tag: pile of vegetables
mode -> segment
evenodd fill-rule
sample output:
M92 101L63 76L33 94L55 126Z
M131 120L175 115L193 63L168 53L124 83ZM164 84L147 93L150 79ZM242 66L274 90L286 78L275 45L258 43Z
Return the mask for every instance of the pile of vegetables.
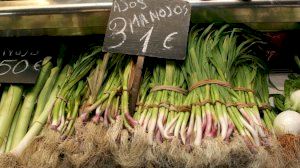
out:
M153 75L148 79L147 74L143 81L140 93L140 100L134 117L148 134L148 139L151 144L155 139L159 142L175 138L179 138L183 144L189 144L200 145L203 139L219 137L224 140L230 140L234 132L238 132L249 144L260 145L267 143L268 135L273 132L273 122L275 118L275 114L268 102L267 68L261 58L259 58L258 45L263 43L260 39L252 36L247 32L240 29L232 28L228 25L220 27L214 25L210 25L205 29L198 29L194 27L189 35L188 55L186 59L183 63L171 61L160 63L151 68L149 68Z
M132 131L137 122L131 116L129 112L129 91L132 84L132 79L133 59L122 54L102 54L102 47L96 46L89 49L75 59L66 64L63 63L63 51L58 58L55 67L50 57L46 57L43 62L39 76L34 86L12 85L3 85L1 101L0 126L0 139L1 153L11 152L16 155L20 155L25 149L41 131L48 120L49 128L60 133L63 140L75 133L75 123L79 115L83 124L91 119L95 123L103 122L104 125L113 124L119 118L123 118L124 127Z
M130 90L132 81L130 79L132 72L133 64L133 60L129 57L122 54L112 54L109 59L109 54L105 54L103 63L104 67L97 66L94 71L93 70L88 78L88 85L89 83L87 98L84 102L81 108L81 114L80 114L82 122L87 122L91 117L93 122L97 124L101 121L106 126L115 123L118 118L122 118L124 123L124 127L131 131L135 124L136 126L136 121L134 121L129 112L129 90ZM96 90L94 86L99 84L96 78L101 79L101 84L103 81L103 85L99 85Z
M39 133L46 121L48 115L47 108L50 102L46 95L52 94L58 88L59 82L57 79L61 68L61 59L63 58L58 58L56 66L52 63L51 57L46 57L43 61L41 70L37 80L34 86L27 86L11 84L12 85L7 84L3 85L2 90L1 102L0 123L0 139L1 152L8 152L14 149L29 137L32 138Z
M152 71L153 75L149 78L147 74L142 84L140 94L140 102L137 104L139 105L136 112L134 116L137 121L142 128L148 133L148 139L151 144L155 140L161 143L163 139L170 139L174 136L175 137L180 137L185 143L186 139L186 133L185 131L188 118L189 108L184 106L184 101L186 97L186 84L183 72L178 64L174 61L161 61L161 63L156 64Z
M79 108L81 101L81 99L87 90L87 83L84 78L94 66L101 51L101 47L92 48L90 52L85 53L81 56L79 58L73 65L65 65L67 76L62 80L62 84L58 92L54 98L54 104L52 108L51 117L51 129L59 131L66 136L73 132L73 127L75 120L78 115Z
M79 104L78 99L84 94L85 88L84 82L86 82L82 80L94 65L96 61L97 57L101 51L101 47L93 47L84 54L78 58L76 62L71 62L63 66L63 62L60 58L58 61L58 66L55 72L51 73L50 78L48 78L49 82L47 81L45 85L48 89L52 88L52 90L45 93L41 95L47 101L44 103L44 107L39 107L39 101L36 109L40 111L38 116L34 116L32 124L27 133L19 143L12 151L15 155L20 155L27 146L31 143L35 136L39 134L43 127L46 123L48 118L51 118L51 127L52 129L61 131L64 135L68 135L74 133L74 120L78 112Z
M134 133L136 127L141 127L147 135L148 144L160 143L177 139L183 144L198 146L205 140L216 138L226 141L230 141L237 135L242 137L250 145L258 146L268 144L268 140L274 129L273 123L276 115L269 104L268 81L268 71L264 62L260 57L262 55L260 45L264 43L261 39L242 29L229 26L210 25L204 28L193 27L189 36L187 57L185 61L161 60L150 65L146 64L140 89L135 111L132 115L129 110L129 100L133 80L134 58L120 54L102 53L102 48L98 46L91 48L72 61L64 63L62 57L58 58L56 65L53 65L51 58L46 57L35 86L9 85L1 86L2 92L0 104L0 140L1 152L11 152L16 155L20 155L25 149L41 131L48 120L49 128L59 133L62 139L71 138L76 133L75 122L85 125L89 121L109 128L117 122L121 121L123 131ZM299 108L294 102L291 108ZM295 96L291 95L291 102Z

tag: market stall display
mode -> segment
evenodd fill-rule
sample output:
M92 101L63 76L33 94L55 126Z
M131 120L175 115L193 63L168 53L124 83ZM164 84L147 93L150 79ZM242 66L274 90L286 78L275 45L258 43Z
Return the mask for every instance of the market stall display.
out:
M278 51L283 45L282 41L289 39L282 31L278 40L270 33L255 30L245 24L218 23L218 18L207 24L193 24L200 3L193 1L191 25L189 31L185 60L154 58L145 58L140 80L134 77L139 56L132 56L119 53L103 52L102 43L104 36L97 36L97 43L82 41L79 49L71 43L63 42L57 55L43 57L38 78L34 84L10 83L0 83L0 167L297 167L300 163L299 71L299 57L293 55L292 68L288 67L290 77L285 82L283 91L277 88L269 78L272 68L270 61L274 56L282 56ZM70 13L74 12L74 2L60 3L54 1L47 4L41 4L32 8L32 15L36 12L43 13L48 6L48 15L53 10L68 8ZM236 11L243 5L248 9L246 2L239 1L219 3L212 1L202 3L209 9L216 4L225 8L233 5ZM89 1L82 8L82 2L75 3L80 6L75 10L82 12L81 9L93 9L98 3L93 7ZM132 102L133 88L136 83L139 83L137 102ZM24 3L27 9L10 8L16 13L28 10L30 5ZM273 87L282 94L269 93L269 87ZM298 10L297 2L289 0L289 4ZM265 5L266 2L254 1L248 4ZM297 49L293 48L295 55L300 53ZM295 36L300 32L294 31ZM111 35L117 32L112 30ZM59 33L55 35L67 35ZM155 45L155 39L151 39Z

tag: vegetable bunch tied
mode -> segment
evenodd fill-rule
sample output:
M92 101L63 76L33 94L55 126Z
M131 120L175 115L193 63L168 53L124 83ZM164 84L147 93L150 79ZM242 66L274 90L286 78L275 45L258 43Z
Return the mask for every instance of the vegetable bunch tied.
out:
M186 139L186 134L185 129L188 121L189 113L189 107L184 106L185 94L187 93L186 88L186 83L183 72L180 67L180 64L173 61L162 61L162 63L155 65L152 72L153 75L149 78L147 71L143 81L141 89L139 106L135 114L135 118L146 132L148 133L148 140L151 144L155 139L161 142L165 139L171 139L174 137L181 138L184 142Z
M185 102L191 106L191 114L187 133L187 137L196 145L201 144L202 139L206 137L220 137L224 140L228 140L232 136L234 131L237 131L240 135L244 137L247 142L258 145L262 144L266 137L265 126L258 111L256 98L253 93L253 89L254 79L261 61L258 57L254 56L252 49L256 44L260 43L259 39L252 36L247 36L247 33L241 29L231 28L227 25L220 27L211 25L204 29L199 29L193 28L189 38L188 55L184 67L187 74L187 79L190 91Z
M57 62L57 66L52 69L44 84L39 84L39 78L33 89L34 91L37 84L42 85L43 87L39 96L37 99L37 105L35 109L33 108L35 112L27 132L17 145L13 148L12 153L16 155L20 155L29 144L33 141L34 137L40 133L43 127L46 123L48 118L51 123L51 129L61 132L63 136L71 135L74 131L74 123L78 113L78 108L80 104L80 98L84 93L86 89L86 83L83 79L94 66L101 50L101 47L92 47L91 49L80 56L75 62L71 62L63 66L63 60L62 56L66 53L62 53L59 57ZM33 105L36 100L32 98L36 94L29 94L28 98ZM19 119L23 112L21 108ZM27 95L24 100L24 104L27 99ZM41 70L40 76L42 75L43 69ZM17 125L20 123L18 121ZM15 132L18 130L16 128Z
M85 99L83 104L80 110L81 114L80 115L83 122L88 121L90 117L94 123L98 123L101 121L106 126L115 123L118 118L122 119L124 127L131 131L137 123L131 116L129 112L129 90L130 90L132 81L131 80L133 65L133 60L129 57L122 54L109 54L109 60L106 60L107 55L104 56L103 66L97 66L95 70L91 72L88 78L88 85L89 83L88 91L86 95L87 99ZM98 85L100 82L96 79L101 79L101 85ZM95 89L96 84L99 86Z

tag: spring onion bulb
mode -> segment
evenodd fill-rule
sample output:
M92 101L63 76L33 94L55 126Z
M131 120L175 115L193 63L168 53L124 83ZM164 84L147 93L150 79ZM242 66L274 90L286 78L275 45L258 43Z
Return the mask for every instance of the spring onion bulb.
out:
M288 110L281 113L275 118L274 123L274 130L276 134L276 135L291 134L296 135L300 135L300 114L294 111L293 111Z

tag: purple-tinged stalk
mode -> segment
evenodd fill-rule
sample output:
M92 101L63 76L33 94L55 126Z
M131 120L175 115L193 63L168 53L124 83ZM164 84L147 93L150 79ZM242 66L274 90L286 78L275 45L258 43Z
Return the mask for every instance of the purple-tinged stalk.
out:
M245 64L248 61L257 63L256 58L252 58L250 47L258 43L256 39L250 38L245 39L244 35L239 35L240 31L233 29L230 30L228 24L218 29L217 26L211 25L201 31L193 28L189 36L188 55L186 59L184 69L186 73L186 77L190 88L190 92L186 101L192 108L187 133L188 140L197 145L201 144L202 138L219 136L224 140L229 140L235 129L243 136L254 144L260 145L260 139L265 137L264 127L256 106L252 107L247 105L256 103L252 92L241 95L232 88L232 84L236 86L232 80L235 75L238 66ZM244 77L236 77L240 80L251 79L251 74L249 78L246 71L239 71ZM249 85L243 85L240 87L246 87ZM240 43L241 39L245 40Z
M148 88L141 93L142 101L140 104L142 107L139 106L135 115L136 118L141 125L144 131L148 133L148 142L151 144L156 140L161 143L164 139L169 140L176 138L180 138L181 133L184 140L187 134L183 131L187 125L189 113L187 112L181 111L183 104L185 92L181 90L186 88L185 79L182 71L179 64L174 61L167 61L161 63L154 66L152 73L153 74L150 78L150 83ZM148 84L148 79L142 83L142 86Z
M96 109L102 102L98 100L99 94L99 93L107 75L109 67L108 66L111 55L110 53L106 53L103 57L103 61L102 59L98 59L96 68L93 70L87 80L88 82L89 89L89 93L86 99L86 100L82 106L81 110L82 112L82 117L86 122L88 114Z
M75 89L71 96L71 97L68 102L68 104L71 104L69 111L69 112L66 118L66 122L64 128L61 132L62 136L62 139L64 139L69 136L70 136L72 131L74 128L74 124L78 115L79 111L79 107L81 103L82 96L84 95L88 88L86 82L85 83L82 79L81 81L79 81L77 86L76 87L76 91Z
M120 99L122 90L122 74L127 63L129 59L121 54L115 54L111 55L106 67L106 74L103 83L98 92L98 94L93 104L86 106L84 105L81 107L80 114L82 121L85 122L89 120L91 113L95 111L95 115L91 116L93 122L97 124L101 120L103 119L104 124L107 126L114 121L115 115L121 115L116 113L118 113L119 105L121 101L119 100L117 104L115 104L115 99ZM93 78L96 73L91 73L89 78ZM90 90L89 94L92 92Z
M101 51L101 47L95 47L89 52L85 53L85 54L80 56L80 57L73 66L73 70L66 79L59 92L52 111L53 115L51 126L51 128L55 130L60 126L62 117L64 114L66 103L70 97L71 96L67 96L72 89L81 79L87 75L92 68L96 62L96 58Z
M129 88L130 90L129 83L130 82L129 79L130 77L132 72L131 72L133 64L133 60L130 60L125 66L125 68L122 77L122 88L121 105L121 115L122 117L124 122L124 126L130 131L132 131L132 127L133 129L138 123L131 115L129 111Z

